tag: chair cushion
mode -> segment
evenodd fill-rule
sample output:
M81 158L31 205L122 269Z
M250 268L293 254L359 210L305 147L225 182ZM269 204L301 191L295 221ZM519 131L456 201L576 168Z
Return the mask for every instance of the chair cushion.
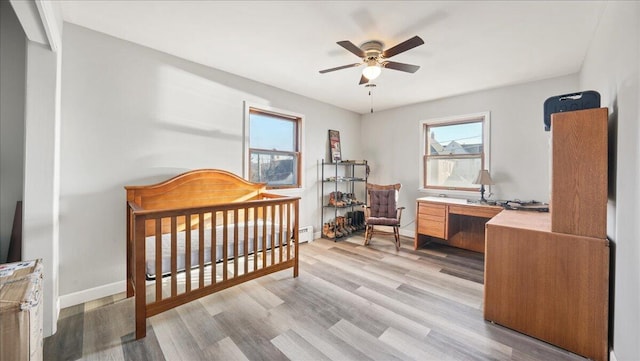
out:
M398 226L398 220L395 218L388 218L374 217L370 217L366 219L366 223L369 225L377 225L394 226Z
M389 190L369 190L370 200L370 216L372 217L389 218L396 219L396 211L395 190L391 189Z

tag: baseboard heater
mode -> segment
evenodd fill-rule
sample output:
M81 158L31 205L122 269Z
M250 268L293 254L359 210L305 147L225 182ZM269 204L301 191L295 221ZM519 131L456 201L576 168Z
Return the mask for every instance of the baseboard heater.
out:
M311 226L307 226L299 228L299 243L308 242L314 241L313 240L314 236L313 235L313 227Z

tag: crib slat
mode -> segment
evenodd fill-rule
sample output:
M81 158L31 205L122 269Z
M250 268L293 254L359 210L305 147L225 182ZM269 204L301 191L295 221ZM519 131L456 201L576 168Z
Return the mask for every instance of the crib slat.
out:
M185 256L184 254L185 260L185 293L189 293L191 290L191 214L186 214L185 217Z
M254 228L253 247L253 252L254 265L253 269L254 271L258 269L258 260L259 256L258 247L258 223L257 223L259 218L258 211L258 207L253 207L253 224Z
M171 294L174 298L177 294L177 217L172 215L171 220L171 261L170 259L171 265Z
M233 214L234 233L233 240L234 240L233 245L233 251L234 249L233 256L234 254L233 260L234 272L233 276L236 277L238 276L238 266L239 248L239 244L238 246L239 241L238 218L238 209L234 209Z
M162 300L162 242L162 232L161 228L162 218L155 218L155 255L156 253L155 262L155 287L156 291L155 300L157 302Z
M218 281L216 279L217 261L217 253L216 255L217 247L217 225L216 227L217 221L217 212L213 211L212 214L211 240L211 259L212 263L211 268L211 279L212 279L211 283L214 284Z
M287 241L286 252L287 260L291 259L291 253L290 255L291 247L291 216L291 204L287 202L286 207L287 211L286 232L286 243Z
M205 227L204 220L204 213L199 213L199 247L198 251L199 259L199 287L202 288L204 287L204 256L205 248L204 225Z
M293 231L294 237L293 241L294 245L294 256L295 260L293 268L293 277L298 277L299 271L299 231L298 233L299 226L298 221L299 223L299 200L295 200L293 204L294 208L294 214Z
M284 223L283 216L283 211L282 206L278 206L278 226L279 230L278 243L278 251L279 257L278 261L280 264L283 260L283 221Z
M263 206L262 208L263 218L263 223L262 244L262 268L266 267L267 263L267 230L267 222L268 218L267 213L267 206Z
M222 274L223 281L227 281L227 271L228 263L227 265L228 257L228 229L227 231L228 223L228 211L223 211L223 241L222 254L223 272L223 276Z
M248 208L244 208L244 237L243 241L244 253L243 252L244 258L244 274L248 274L248 247L249 229L249 225Z
M273 205L269 208L271 208L271 235L270 239L271 243L271 264L272 266L275 262L275 245L276 247L275 240L275 230L276 230L275 226L276 222L275 215L275 206Z

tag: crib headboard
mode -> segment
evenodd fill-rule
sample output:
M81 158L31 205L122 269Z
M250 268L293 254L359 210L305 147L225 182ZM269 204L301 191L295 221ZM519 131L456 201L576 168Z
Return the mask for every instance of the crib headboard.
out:
M212 205L241 202L254 199L266 190L266 185L262 183L255 183L249 182L232 173L223 170L213 169L200 169L187 172L163 182L154 185L132 186L125 186L127 194L127 200L146 210L171 209Z
M184 173L158 184L138 186L125 186L127 197L127 202L135 204L135 208L145 210L172 210L186 208L218 205L243 202L272 196L265 192L266 184L249 182L234 174L223 170L215 169L200 169ZM169 219L162 219L161 233L169 233L171 229ZM155 234L155 223L147 222L145 234L150 235ZM198 228L199 221L195 214L190 221L191 229ZM180 231L185 229L184 218L178 220L177 228ZM223 221L219 214L214 223L219 224ZM210 223L210 215L203 220Z

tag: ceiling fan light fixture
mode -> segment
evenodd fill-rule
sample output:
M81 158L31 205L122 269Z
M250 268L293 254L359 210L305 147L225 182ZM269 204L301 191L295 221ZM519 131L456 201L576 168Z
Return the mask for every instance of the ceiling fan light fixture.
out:
M381 72L381 68L377 61L373 60L370 60L367 64L367 66L363 69L362 74L365 77L370 80L374 80L375 79L379 76Z
M340 66L318 71L322 74L344 69L365 65L359 81L359 85L366 84L375 79L380 75L383 68L410 73L415 73L420 67L416 65L402 63L386 60L392 57L421 45L425 43L419 36L415 36L388 49L383 50L384 46L382 42L374 40L368 41L364 43L359 47L347 40L337 42L338 45L360 58L363 62Z

